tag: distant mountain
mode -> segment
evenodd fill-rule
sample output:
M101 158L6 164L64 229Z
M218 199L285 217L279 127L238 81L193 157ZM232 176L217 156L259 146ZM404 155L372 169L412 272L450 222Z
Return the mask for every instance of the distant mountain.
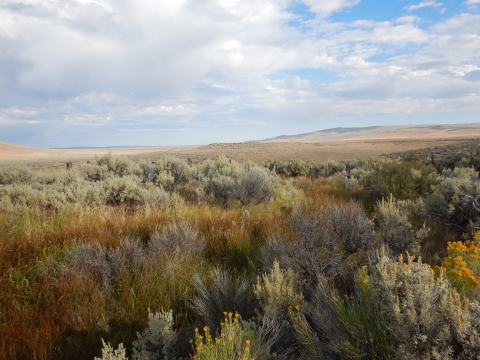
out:
M441 125L412 125L390 126L349 127L340 127L320 130L312 132L293 135L284 135L262 140L257 140L254 142L310 142L342 140L379 139L395 139L418 138L426 138L447 136L450 137L464 137L468 138L480 133L480 123L471 123L469 124Z

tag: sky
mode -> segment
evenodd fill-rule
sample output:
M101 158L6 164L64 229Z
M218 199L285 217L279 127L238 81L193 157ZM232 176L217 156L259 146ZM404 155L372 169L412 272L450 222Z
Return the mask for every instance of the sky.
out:
M240 142L308 132L329 128L383 125L465 123L480 122L480 0L203 0L0 0L0 140L24 145L48 147L103 146L151 146L196 145L218 142Z

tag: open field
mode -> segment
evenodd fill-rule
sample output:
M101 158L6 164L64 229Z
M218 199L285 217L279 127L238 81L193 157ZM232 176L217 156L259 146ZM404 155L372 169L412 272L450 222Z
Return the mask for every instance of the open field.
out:
M109 150L61 150L33 149L3 143L4 153L38 154L37 160L5 160L0 166L0 359L89 360L103 353L102 360L177 359L220 360L320 359L326 351L331 359L397 359L401 350L407 359L434 358L439 353L446 359L470 359L469 354L480 354L480 231L480 212L477 197L480 192L480 139L418 139L344 140L312 143L302 142L222 144L185 148L111 149L116 156L100 156ZM314 162L295 159L282 162L277 158L325 156L360 157L365 147L391 155L341 161ZM259 161L271 157L278 159L261 165L232 160L218 154L251 157ZM162 154L180 153L195 163ZM418 154L398 151L424 146ZM65 160L76 162L70 171L65 170ZM116 357L102 341L119 349Z
M196 163L223 155L241 162L249 160L260 163L269 158L276 158L283 161L293 158L311 159L320 162L330 159L338 161L354 158L372 156L445 145L455 144L480 138L480 124L468 124L470 125L417 127L379 127L373 128L333 129L326 131L255 142L233 143L216 143L203 146L153 147L140 148L50 149L28 147L0 142L0 163L22 162L34 169L47 169L54 170L64 168L66 161L77 162L83 162L108 153L136 158L141 157L147 158L153 161L168 153L184 159L191 158Z

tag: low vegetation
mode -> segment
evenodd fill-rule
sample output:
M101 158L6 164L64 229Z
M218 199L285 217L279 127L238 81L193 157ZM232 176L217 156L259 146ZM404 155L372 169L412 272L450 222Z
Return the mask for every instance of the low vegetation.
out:
M476 359L480 353L480 182L476 160L480 150L470 145L445 159L421 153L321 163L294 158L286 163L273 159L259 165L250 162L238 163L223 156L191 166L181 159L166 156L157 161L117 158L107 155L87 164L76 164L69 170L51 173L35 172L21 166L0 167L0 359L430 359Z

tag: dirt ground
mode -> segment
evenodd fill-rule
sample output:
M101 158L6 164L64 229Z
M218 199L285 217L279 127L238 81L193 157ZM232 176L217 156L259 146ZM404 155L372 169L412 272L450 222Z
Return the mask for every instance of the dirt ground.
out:
M65 168L66 161L75 163L87 161L111 152L115 156L125 156L137 158L144 157L153 161L165 154L171 154L185 159L190 158L196 163L223 155L238 161L244 161L249 160L260 163L269 158L276 158L283 161L293 158L312 159L318 162L330 159L335 160L343 160L425 148L435 146L455 144L480 138L480 123L475 126L463 128L457 127L447 128L443 126L437 130L430 128L421 128L417 127L389 129L384 127L376 133L361 134L355 137L349 133L347 139L338 139L338 133L335 140L313 141L296 141L291 137L285 142L274 141L235 143L218 143L202 146L166 147L98 149L49 149L28 147L0 142L0 165L11 163L22 163L36 170L54 170Z

